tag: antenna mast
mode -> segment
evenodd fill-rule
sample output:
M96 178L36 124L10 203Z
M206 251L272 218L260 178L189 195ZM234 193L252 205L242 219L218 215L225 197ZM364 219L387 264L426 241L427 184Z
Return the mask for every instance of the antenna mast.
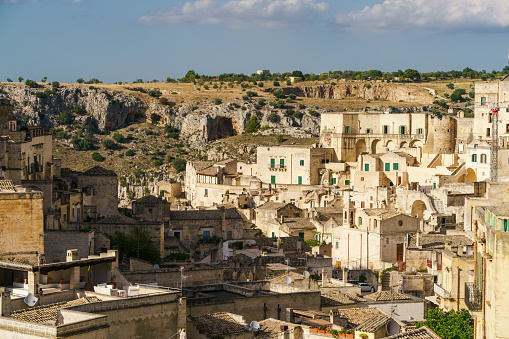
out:
M498 182L498 148L499 148L498 144L499 140L498 133L498 126L499 106L498 102L493 102L491 106L492 124L492 132L491 155L491 182Z

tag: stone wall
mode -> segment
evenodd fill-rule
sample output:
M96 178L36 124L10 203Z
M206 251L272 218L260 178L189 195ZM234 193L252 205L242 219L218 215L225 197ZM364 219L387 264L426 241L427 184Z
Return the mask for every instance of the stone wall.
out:
M47 263L62 261L66 261L66 251L70 249L78 249L80 258L87 258L90 251L94 252L94 232L64 231L46 231L44 237L45 258Z
M0 193L0 256L3 260L14 257L27 263L36 264L39 251L44 254L44 242L40 237L44 232L43 203L43 198L42 193L34 192L36 193Z

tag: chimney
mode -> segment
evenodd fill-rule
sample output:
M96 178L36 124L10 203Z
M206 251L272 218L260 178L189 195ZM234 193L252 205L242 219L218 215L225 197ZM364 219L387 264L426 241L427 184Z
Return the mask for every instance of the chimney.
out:
M452 251L452 243L449 241L448 240L445 244L445 250Z
M66 262L70 262L75 261L80 259L78 249L69 249L71 250L67 250Z
M283 224L285 220L285 218L283 214L282 216L281 214L280 219L281 224Z
M324 287L327 282L327 272L325 268L322 268L322 287Z
M11 314L11 297L10 292L4 291L0 293L0 316L5 317L9 317Z

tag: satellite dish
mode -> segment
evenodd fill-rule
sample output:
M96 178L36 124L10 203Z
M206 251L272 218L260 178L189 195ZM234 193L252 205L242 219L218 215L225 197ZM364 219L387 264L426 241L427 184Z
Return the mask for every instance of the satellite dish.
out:
M471 250L467 250L466 253L466 255L472 255L473 253L473 251Z
M287 284L291 284L292 282L292 280L290 276L286 276L285 279L285 283Z
M250 324L250 329L254 332L258 332L260 328L260 324L256 321L252 321Z
M160 269L159 265L157 264L156 263L153 267L154 270L156 270Z
M303 274L304 278L307 279L310 277L310 273L308 271L304 271Z
M24 301L29 307L33 307L38 302L38 298L32 294L30 293L29 292L27 296L24 300Z
M386 328L387 332L389 336L395 335L400 333L400 328L399 324L395 321L393 320L391 320L387 323Z

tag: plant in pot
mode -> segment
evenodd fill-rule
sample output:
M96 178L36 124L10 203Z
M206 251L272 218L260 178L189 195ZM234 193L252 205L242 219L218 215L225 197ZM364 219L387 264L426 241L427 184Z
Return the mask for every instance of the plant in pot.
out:
M93 285L91 283L91 268L89 265L88 268L87 282L84 287L84 290L87 291L93 291Z

